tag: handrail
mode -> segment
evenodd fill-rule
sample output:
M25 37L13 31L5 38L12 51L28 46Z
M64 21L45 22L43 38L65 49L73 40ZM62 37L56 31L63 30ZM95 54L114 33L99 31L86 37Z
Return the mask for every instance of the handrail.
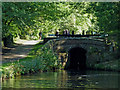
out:
M57 36L61 36L74 37L83 37L96 36L102 36L100 34L92 35L79 35L81 34L73 35L62 35L58 34L60 35L54 35Z

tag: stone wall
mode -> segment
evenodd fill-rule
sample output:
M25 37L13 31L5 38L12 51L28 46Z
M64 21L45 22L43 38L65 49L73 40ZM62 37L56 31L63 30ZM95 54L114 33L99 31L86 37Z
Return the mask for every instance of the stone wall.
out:
M91 38L93 39L87 38L78 38L74 37L76 38L66 37L68 38L61 38L55 39L48 41L45 45L51 49L52 49L55 54L58 55L58 59L59 59L63 66L65 66L68 59L69 53L69 51L73 48L78 47L82 48L87 51L86 56L86 63L88 67L97 63L103 62L106 60L104 59L105 57L104 53L107 52L106 50L104 41L102 40Z

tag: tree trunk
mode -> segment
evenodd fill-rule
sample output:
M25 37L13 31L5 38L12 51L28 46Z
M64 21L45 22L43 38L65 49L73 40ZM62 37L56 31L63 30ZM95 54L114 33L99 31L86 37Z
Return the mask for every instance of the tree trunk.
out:
M117 52L117 58L120 59L120 47L119 45Z
M14 41L13 43L13 37L14 36L10 35L9 36L2 39L5 47L9 47L13 45Z

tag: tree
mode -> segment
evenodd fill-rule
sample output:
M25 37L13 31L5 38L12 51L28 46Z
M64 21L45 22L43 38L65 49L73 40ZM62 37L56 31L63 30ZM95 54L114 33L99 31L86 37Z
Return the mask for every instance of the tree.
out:
M120 47L120 33L119 28L120 28L119 24L120 20L119 13L120 8L119 5L120 3L118 2L96 2L98 3L93 2L95 3L90 3L90 7L89 7L85 10L89 13L93 13L94 16L98 18L96 20L92 20L96 22L96 24L99 28L99 32L101 32L109 34L109 35L108 39L115 43L115 46L117 49L119 55Z
M3 7L2 10L3 11L2 14L2 23L3 21L2 29L3 27L2 34L2 40L4 41L4 45L7 46L13 43L13 37L15 37L19 34L24 34L21 32L25 32L25 29L30 27L29 26L30 23L27 23L27 21L33 19L29 17L32 15L26 13L25 10L25 9L27 10L30 3L14 3L10 2L8 3L3 3L2 6ZM25 15L26 14L28 15Z
M54 32L58 29L61 29L61 33L64 29L69 29L70 31L74 30L77 33L81 33L82 31L83 30L88 31L92 31L108 33L112 36L112 35L116 34L118 35L116 39L117 45L119 45L119 32L118 27L119 15L118 10L119 12L119 3L113 3L89 2L50 2L52 3L46 2L10 2L8 3L6 2L2 4L2 23L3 21L2 29L3 27L2 35L2 39L4 42L5 46L9 45L9 44L13 43L13 38L17 36L19 36L22 38L26 38L26 35L30 36L29 37L33 36L37 36L40 30L45 34L48 33L56 33Z

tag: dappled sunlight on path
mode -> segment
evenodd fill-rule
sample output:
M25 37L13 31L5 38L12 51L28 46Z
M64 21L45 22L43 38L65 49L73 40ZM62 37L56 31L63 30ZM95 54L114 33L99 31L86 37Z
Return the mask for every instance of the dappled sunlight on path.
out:
M34 45L40 42L40 40L17 40L19 41L15 41L15 42L17 46L10 48L10 51L3 53L2 58L2 63L10 62L21 59L27 56L29 52L33 47Z
M39 40L20 40L22 39L15 41L15 43L25 45L34 45L38 43L39 42L41 41Z

